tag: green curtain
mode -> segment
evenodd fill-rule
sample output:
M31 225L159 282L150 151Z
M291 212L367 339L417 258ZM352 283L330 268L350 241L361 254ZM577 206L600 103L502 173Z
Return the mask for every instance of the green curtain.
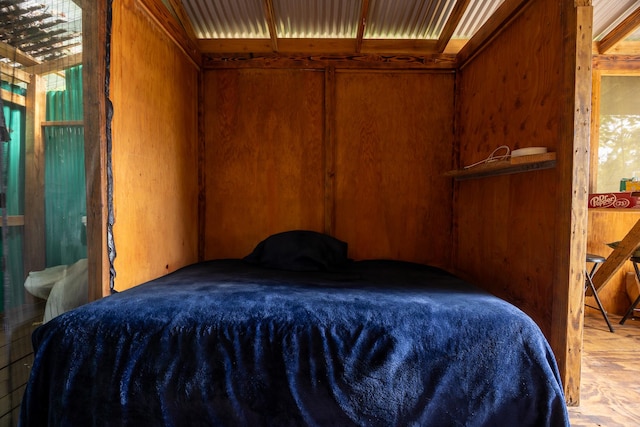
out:
M86 194L84 152L84 129L82 125L59 125L46 127L44 132L45 142L45 219L46 241L46 263L47 267L63 264L71 264L82 258L86 258L86 238L85 229L81 218L86 215ZM82 82L82 66L77 66L66 71L66 88L62 91L51 91L47 93L46 121L83 121Z
M5 101L4 106L4 113L7 126L10 132L11 141L3 144L4 157L6 168L4 178L7 187L6 202L8 216L23 215L24 211L24 182L25 134L25 111L24 107ZM7 266L10 283L9 298L8 302L10 307L21 305L24 301L24 294L23 285L24 281L23 264L23 226L14 226L7 229ZM24 89L3 84L1 88L17 94L25 95ZM5 307L5 293L0 291L1 301L1 307ZM1 288L4 292L4 271L0 278ZM0 246L4 249L4 242Z
M46 267L64 264L71 264L82 258L86 258L86 236L82 218L86 213L86 202L84 156L84 130L82 124L45 127L45 215ZM10 129L11 142L2 144L7 168L4 178L7 185L7 215L24 215L25 115L25 108L5 101L4 106L5 118ZM66 71L66 88L62 91L47 92L46 121L83 121L82 82L82 66L77 66ZM11 287L9 297L10 307L24 304L23 225L7 229L7 263ZM24 96L26 92L23 88L13 87L3 83L2 88ZM5 292L0 292L0 307L5 307ZM4 271L0 278L0 289L4 290Z

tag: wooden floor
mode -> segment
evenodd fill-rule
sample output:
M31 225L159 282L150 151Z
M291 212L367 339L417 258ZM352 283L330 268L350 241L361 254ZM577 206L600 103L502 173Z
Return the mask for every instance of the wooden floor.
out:
M590 426L623 427L640 425L640 317L627 320L623 326L619 324L621 316L609 315L615 332L611 334L599 311L585 315L584 344L583 351L580 406L568 408L572 427Z

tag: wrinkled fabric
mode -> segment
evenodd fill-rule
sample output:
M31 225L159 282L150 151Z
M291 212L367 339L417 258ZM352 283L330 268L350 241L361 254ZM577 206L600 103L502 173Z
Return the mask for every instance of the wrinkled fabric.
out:
M388 261L358 261L339 272L302 273L263 269L238 260L217 260L192 265L161 278L70 311L39 327L32 336L36 356L21 408L20 426L487 426L568 426L568 416L555 359L538 326L519 309L438 269L414 264Z

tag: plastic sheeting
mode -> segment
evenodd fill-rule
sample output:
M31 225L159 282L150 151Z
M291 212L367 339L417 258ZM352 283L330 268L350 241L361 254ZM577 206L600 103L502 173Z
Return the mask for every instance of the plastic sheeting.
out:
M11 138L10 142L2 144L5 172L3 178L6 185L6 207L8 216L24 215L24 167L25 149L24 145L25 137L25 108L5 100L3 107L7 127ZM12 307L22 304L24 300L23 281L23 226L10 226L2 234L6 236L8 242L2 242L2 253L6 247L6 264L9 288L5 290L5 272L0 276L1 286L4 292L0 293L1 307ZM5 84L1 88L21 95L25 94L23 89Z
M68 125L68 124L45 127L45 204L46 266L50 267L62 264L72 264L82 258L86 258L86 234L82 219L86 214L86 193L84 151L84 127L80 124ZM81 123L83 116L82 87L82 66L66 70L66 89L62 91L51 91L47 93L47 102L46 121L76 121Z

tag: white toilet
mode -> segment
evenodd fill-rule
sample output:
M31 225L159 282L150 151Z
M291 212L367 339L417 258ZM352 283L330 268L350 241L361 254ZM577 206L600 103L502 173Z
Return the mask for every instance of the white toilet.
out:
M30 272L24 283L25 289L32 295L45 300L48 299L51 290L55 283L66 275L67 265L58 265L58 266L47 268L44 270Z
M46 300L45 311L43 319L43 323L45 323L54 317L88 302L88 260L83 258L70 265L60 265L52 267L39 271L30 272L24 283L24 287L31 295ZM82 217L82 222L86 227L86 217Z

